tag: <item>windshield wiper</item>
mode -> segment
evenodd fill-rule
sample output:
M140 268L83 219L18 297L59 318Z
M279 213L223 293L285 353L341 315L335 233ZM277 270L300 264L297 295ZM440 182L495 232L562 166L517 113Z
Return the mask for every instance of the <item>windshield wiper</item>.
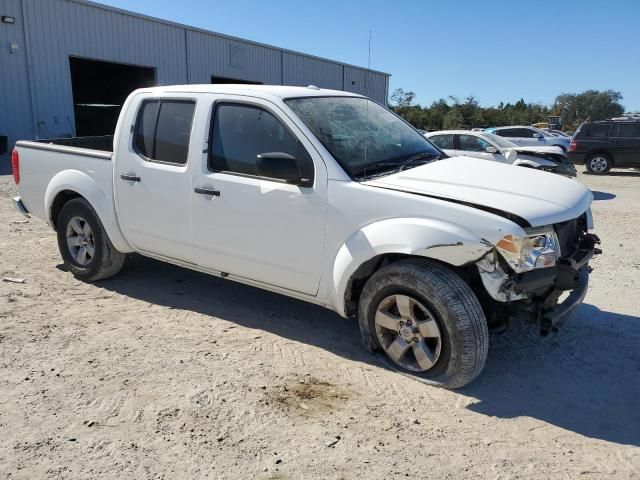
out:
M403 162L402 161L401 171L405 170L408 167L414 164L420 164L429 163L424 160L428 159L430 161L436 160L440 160L444 156L441 154L436 154L428 152L424 152L411 157Z
M370 178L376 175L389 174L404 170L408 168L443 158L443 154L439 153L437 154L430 152L422 152L402 161L386 161L377 163L363 168L351 174L355 177Z

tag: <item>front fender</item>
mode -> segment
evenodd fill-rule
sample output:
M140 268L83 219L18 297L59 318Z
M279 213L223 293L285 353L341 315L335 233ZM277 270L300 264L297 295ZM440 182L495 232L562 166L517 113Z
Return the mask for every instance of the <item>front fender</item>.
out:
M96 212L102 223L109 238L116 249L122 252L129 252L133 250L122 234L117 222L112 196L106 192L91 176L78 170L63 170L55 175L48 184L44 199L46 213L48 222L53 226L52 211L52 205L59 193L66 190L74 192L85 198Z
M529 158L525 159L517 159L512 165L518 166L522 166L534 168L538 168L542 166L546 166L553 167L558 165L550 160L539 158L532 159Z
M332 288L333 303L339 313L345 316L345 293L351 277L361 265L379 255L393 253L419 256L439 260L451 265L460 266L477 260L493 247L488 241L480 238L464 227L434 219L416 218L395 218L372 223L359 230L349 237L339 249L333 263Z

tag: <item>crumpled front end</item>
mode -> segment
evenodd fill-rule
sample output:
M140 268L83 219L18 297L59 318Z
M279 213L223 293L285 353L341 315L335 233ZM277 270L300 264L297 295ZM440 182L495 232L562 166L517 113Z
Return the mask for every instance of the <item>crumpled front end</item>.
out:
M590 272L589 261L602 251L596 246L600 243L598 236L588 232L591 223L590 212L586 212L578 218L550 226L548 231L553 240L549 240L556 252L552 263L547 257L550 246L539 239L540 235L531 237L541 244L536 251L538 255L525 255L521 263L516 263L509 255L509 245L498 245L479 260L476 265L485 293L484 303L491 314L487 316L495 329L504 329L510 320L517 317L539 325L541 334L546 334L555 329L581 304L586 294ZM563 293L570 292L563 301L559 301Z

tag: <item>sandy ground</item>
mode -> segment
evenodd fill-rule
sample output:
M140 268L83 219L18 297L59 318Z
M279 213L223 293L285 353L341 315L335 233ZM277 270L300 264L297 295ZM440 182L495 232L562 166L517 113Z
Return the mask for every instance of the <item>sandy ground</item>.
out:
M594 214L605 254L596 260L590 292L575 318L558 334L542 340L533 330L519 330L492 337L488 365L478 381L460 391L439 390L388 370L361 349L357 325L319 307L132 255L119 277L93 285L80 282L61 269L54 233L36 218L25 223L8 201L15 190L9 176L0 177L0 275L26 278L25 284L0 283L0 478L240 478L279 479L426 478L640 479L640 241L640 174L624 171L602 178L580 176L595 191Z

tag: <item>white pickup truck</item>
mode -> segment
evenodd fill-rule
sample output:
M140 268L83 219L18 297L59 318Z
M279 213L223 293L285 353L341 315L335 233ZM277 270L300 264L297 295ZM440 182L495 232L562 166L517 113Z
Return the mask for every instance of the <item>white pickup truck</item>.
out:
M312 87L190 85L141 89L132 93L122 108L110 152L69 146L73 141L18 142L11 161L20 196L13 199L20 212L44 219L56 230L60 252L69 270L80 279L94 282L117 274L130 251L328 307L344 317L358 317L365 349L383 351L397 367L436 385L452 388L466 385L482 371L488 352L488 330L503 330L512 318L526 318L547 334L583 300L587 289L590 258L597 253L598 238L592 233L591 192L579 183L557 175L462 157L450 159L415 129L382 106L362 96ZM562 292L571 293L559 303Z

